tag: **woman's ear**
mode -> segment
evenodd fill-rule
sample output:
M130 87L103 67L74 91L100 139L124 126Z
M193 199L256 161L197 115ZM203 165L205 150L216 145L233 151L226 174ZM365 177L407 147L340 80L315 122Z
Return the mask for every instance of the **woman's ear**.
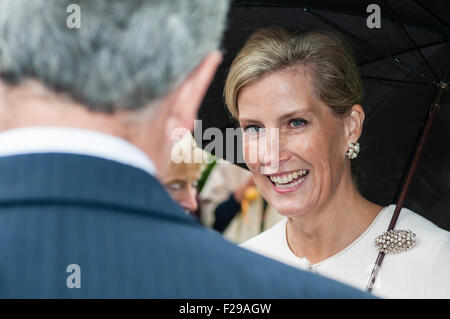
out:
M346 133L348 141L353 143L357 142L361 135L362 131L363 123L365 118L365 114L363 109L360 104L353 105L347 118L346 119Z

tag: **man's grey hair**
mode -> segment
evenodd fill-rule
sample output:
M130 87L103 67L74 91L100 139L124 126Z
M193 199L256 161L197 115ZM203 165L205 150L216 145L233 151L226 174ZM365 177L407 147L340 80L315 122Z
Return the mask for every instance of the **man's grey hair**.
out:
M69 94L74 99L94 111L109 112L116 110L138 110L149 102L161 97L190 73L208 53L219 47L229 4L228 0L47 0L0 0L0 77L9 84L16 84L27 78L36 79L53 90ZM69 4L77 4L81 10L81 27L71 29L65 23L71 12L65 12Z

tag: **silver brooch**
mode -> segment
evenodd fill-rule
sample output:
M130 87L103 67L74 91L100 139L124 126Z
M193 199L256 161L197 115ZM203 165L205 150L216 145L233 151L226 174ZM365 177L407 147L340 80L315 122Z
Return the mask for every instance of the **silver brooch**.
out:
M404 252L408 250L414 246L416 242L416 235L409 230L390 230L376 237L375 241L378 251L383 252L387 254L394 254Z

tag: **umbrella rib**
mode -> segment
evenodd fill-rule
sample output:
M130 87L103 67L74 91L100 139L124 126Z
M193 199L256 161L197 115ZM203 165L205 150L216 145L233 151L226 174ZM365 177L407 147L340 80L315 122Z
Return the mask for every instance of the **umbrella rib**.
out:
M435 46L444 44L445 43L450 42L450 38L444 40L427 44L422 46L419 46L419 48L423 49ZM368 64L375 63L385 58L386 57L381 57L383 58L378 58L370 60L366 62L358 64L359 67L363 66ZM402 51L398 52L397 52L393 55L400 55L411 52L411 50L410 49Z
M423 5L423 4L416 0L413 0L413 2L424 10L432 16L437 20L449 31L450 31L450 25L449 25L444 21L436 14L428 8Z
M413 39L395 12L388 1L389 0L382 0L386 5L391 12L394 18L407 37L410 42L414 47L421 57L425 63L426 65L433 75L435 80L439 78L437 74L423 54L422 52Z
M438 86L441 84L430 76L422 72L416 68L405 62L399 59L398 58L387 53L375 46L338 25L330 21L319 14L311 10L307 7L305 7L304 11L307 12L318 19L332 26L336 29L345 34L359 41L366 46L371 49L389 58L395 62L404 66L408 68L417 74L426 79L432 82L434 85Z
M414 84L430 86L435 86L431 84L424 82L412 81L396 79L386 78L371 76L366 75L362 75L362 78L364 78L372 80L376 80L385 81L402 83L409 84Z

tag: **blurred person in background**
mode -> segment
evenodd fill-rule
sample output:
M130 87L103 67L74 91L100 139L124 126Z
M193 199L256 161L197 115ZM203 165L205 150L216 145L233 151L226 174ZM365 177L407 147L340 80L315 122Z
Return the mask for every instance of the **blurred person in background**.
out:
M1 0L0 5L0 264L1 273L0 297L7 298L271 298L366 297L361 292L333 281L290 267L237 247L199 225L172 200L158 180L166 168L172 146L170 135L177 128L192 129L199 106L222 58L218 49L225 24L229 1L205 0L32 0ZM80 28L68 28L68 6L79 5L81 18Z
M191 134L188 130L173 147L172 150L170 162L166 170L162 175L161 181L164 186L174 201L176 201L184 210L189 215L197 216L198 202L197 197L198 193L197 189L199 180L201 176L203 166L203 150L197 147ZM198 155L196 161L196 155Z

